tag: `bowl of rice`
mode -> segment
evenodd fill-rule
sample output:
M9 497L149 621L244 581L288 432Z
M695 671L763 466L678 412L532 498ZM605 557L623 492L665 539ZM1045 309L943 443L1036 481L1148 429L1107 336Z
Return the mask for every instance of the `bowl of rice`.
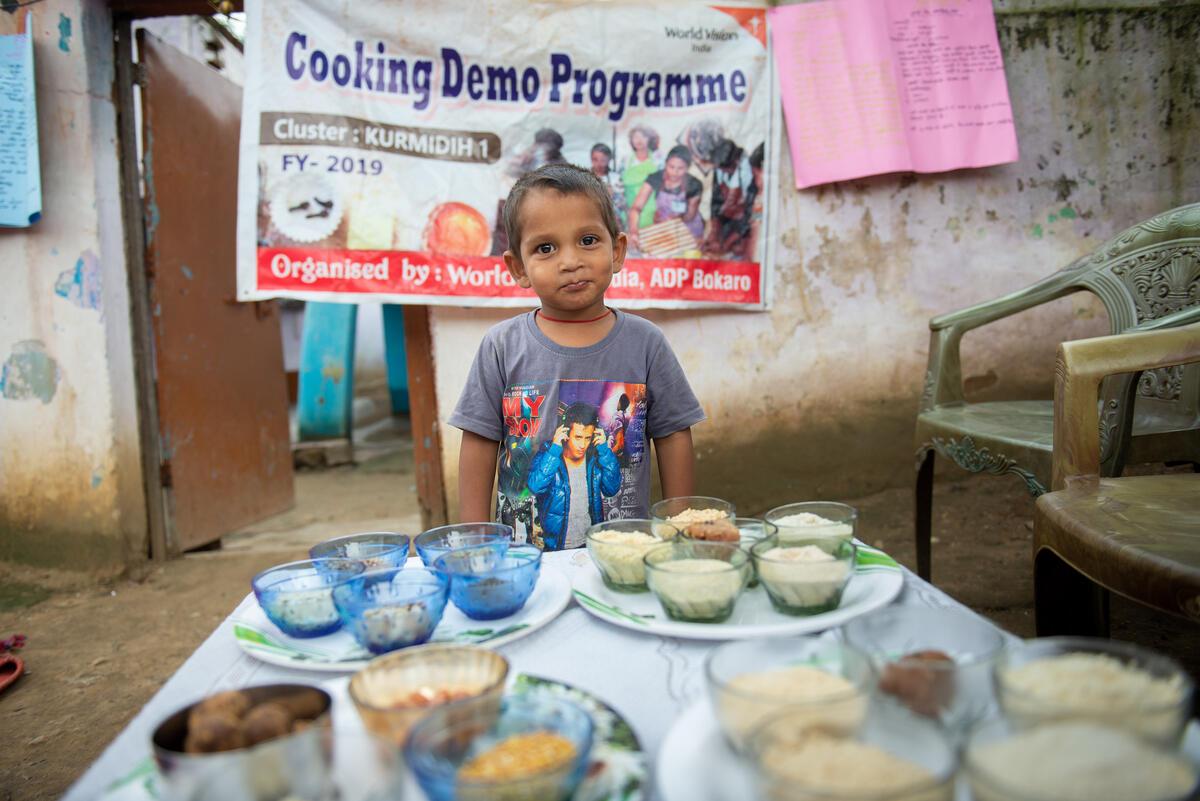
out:
M658 523L649 519L626 519L609 521L591 526L586 533L586 548L604 583L610 590L627 593L647 592L647 586L643 558L649 550L677 538L679 531L670 524Z
M1135 644L1098 638L1078 637L1050 637L1031 640L1004 653L993 671L996 694L1002 714L1019 730L1054 721L1084 720L1126 729L1142 737L1167 745L1178 745L1191 713L1194 683L1177 661Z
M679 531L680 535L691 539L716 542L738 542L740 537L735 521L736 510L733 504L723 499L707 496L680 496L661 500L650 507L650 518L656 522L669 524Z
M773 508L763 515L763 520L775 526L781 539L827 537L853 540L857 531L857 508L840 502L812 501L789 504Z

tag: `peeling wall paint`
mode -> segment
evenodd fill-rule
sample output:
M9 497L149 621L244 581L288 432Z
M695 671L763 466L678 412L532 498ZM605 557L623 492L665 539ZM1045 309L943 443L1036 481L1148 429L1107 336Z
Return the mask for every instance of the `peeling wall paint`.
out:
M0 397L12 401L37 400L47 405L53 400L62 376L58 364L46 351L44 343L30 340L16 343L10 354L0 367Z
M59 49L64 52L70 52L70 47L69 42L71 35L72 28L71 19L64 14L60 13L58 25L59 38L58 45Z
M81 308L97 310L101 310L102 300L102 291L99 264L95 255L91 250L86 250L78 259L73 269L60 273L55 283L55 293Z

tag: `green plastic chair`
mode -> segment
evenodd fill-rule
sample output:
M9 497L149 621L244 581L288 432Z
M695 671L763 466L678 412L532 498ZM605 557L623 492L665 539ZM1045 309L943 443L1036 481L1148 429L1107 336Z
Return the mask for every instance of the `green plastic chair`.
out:
M931 319L929 359L915 430L915 533L918 575L929 581L931 573L931 509L935 453L969 471L1018 476L1034 499L1047 491L1050 482L1053 434L1053 401L1048 399L970 403L965 400L960 357L960 339L968 331L1078 291L1089 291L1099 296L1108 313L1111 334L1179 325L1198 319L1192 312L1200 309L1200 202L1164 212L1124 231L1047 278L1009 295ZM1100 432L1103 476L1120 475L1126 461L1200 460L1197 437L1200 426L1200 371L1193 366L1147 371L1134 382L1134 373L1107 378L1101 390Z

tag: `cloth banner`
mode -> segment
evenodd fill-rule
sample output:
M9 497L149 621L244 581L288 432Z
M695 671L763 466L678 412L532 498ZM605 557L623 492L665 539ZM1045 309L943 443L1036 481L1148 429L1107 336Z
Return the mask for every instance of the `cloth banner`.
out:
M630 244L629 256L606 296L618 306L635 307L764 306L768 216L764 169L771 162L773 82L765 6L507 0L424 2L294 0L284 3L247 0L246 78L240 148L237 275L239 300L288 297L308 300L482 306L530 306L537 298L514 283L500 257L508 245L501 214L508 191L519 176L547 162L563 161L594 170L606 184Z

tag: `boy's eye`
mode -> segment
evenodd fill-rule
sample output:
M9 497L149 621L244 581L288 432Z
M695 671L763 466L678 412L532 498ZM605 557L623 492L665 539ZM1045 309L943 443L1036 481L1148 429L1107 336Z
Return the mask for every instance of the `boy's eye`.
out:
M588 246L594 245L599 243L599 237L592 235L585 235L581 240L581 244Z
M546 255L552 253L554 249L553 245L547 243L543 243L534 247L534 252L539 254Z

